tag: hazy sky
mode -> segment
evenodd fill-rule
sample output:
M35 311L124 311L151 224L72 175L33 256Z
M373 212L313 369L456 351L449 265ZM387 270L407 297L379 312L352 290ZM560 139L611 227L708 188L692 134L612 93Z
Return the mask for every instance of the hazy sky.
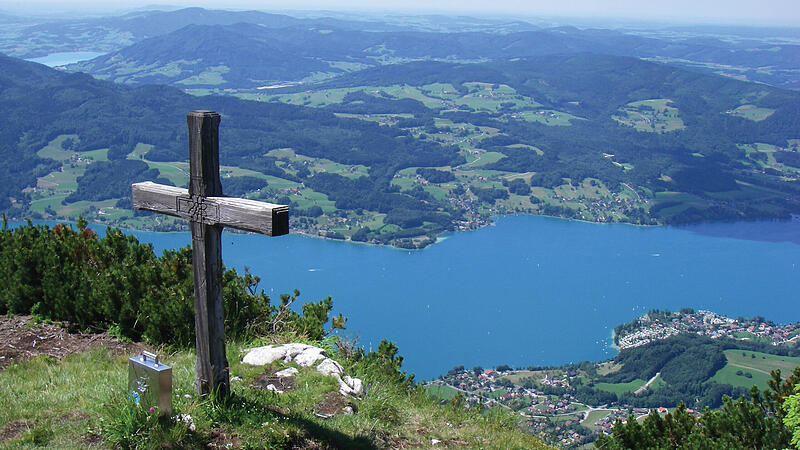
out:
M199 6L210 8L254 9L275 11L291 9L298 10L357 10L377 12L394 11L412 13L442 13L480 15L561 16L592 17L680 21L687 22L719 23L800 25L800 0L613 0L609 1L591 0L432 0L338 0L334 1L314 0L275 0L263 1L241 0L167 0L159 3L180 6ZM82 9L89 7L107 12L124 8L140 8L159 1L123 0L84 0L64 1L42 0L0 0L0 10L49 13Z

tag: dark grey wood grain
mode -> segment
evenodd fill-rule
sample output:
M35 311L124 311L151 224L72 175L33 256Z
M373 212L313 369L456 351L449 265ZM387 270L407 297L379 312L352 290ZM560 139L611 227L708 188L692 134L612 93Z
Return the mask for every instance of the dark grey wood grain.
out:
M140 183L135 183L131 186L132 190L132 203L134 209L143 210L180 217L184 217L177 211L177 197L189 197L188 189L178 188L178 187L162 185L151 182L142 182Z
M224 320L222 293L221 227L195 222L189 222L192 234L194 285L195 330L196 336L196 354L195 381L198 394L204 396L211 394L219 398L226 397L230 392L228 366L225 349Z
M190 227L192 232L196 350L197 355L195 373L195 381L198 394L204 396L211 394L219 398L227 397L230 392L228 366L225 349L224 322L222 288L221 226L204 224L206 217L214 217L208 213L205 197L222 195L222 189L219 177L218 148L218 128L221 116L211 111L193 111L187 115L190 161L189 199L176 197L176 212L190 215Z
M222 196L222 188L219 176L219 147L218 130L220 122L220 116L215 111L193 111L187 114L187 122L189 134L190 172L189 193L194 196Z
M202 213L197 211L197 199L193 200L186 189L162 185L151 182L141 182L132 185L133 208L170 215L190 220L199 221L208 225L219 225L274 236L289 234L289 206L274 204L252 200L226 197L206 197L202 199L203 205Z
M148 182L132 184L132 202L134 208L180 217L189 221L192 235L193 255L195 324L197 361L196 366L196 389L201 396L212 394L218 397L226 397L230 392L229 373L225 350L224 319L222 287L221 233L224 226L276 236L287 234L289 230L289 211L287 206L249 200L223 197L219 174L219 133L220 115L212 111L193 111L186 116L189 136L190 170L189 188L185 189Z

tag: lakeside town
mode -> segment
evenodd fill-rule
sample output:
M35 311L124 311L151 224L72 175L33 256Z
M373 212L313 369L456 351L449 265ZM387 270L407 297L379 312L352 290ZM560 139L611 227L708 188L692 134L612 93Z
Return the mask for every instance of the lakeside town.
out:
M630 323L618 326L614 331L614 343L620 350L644 345L655 340L664 339L679 333L691 333L707 336L713 339L724 337L741 340L748 340L775 345L790 345L800 339L800 323L778 325L759 317L749 319L741 318L733 319L710 311L702 310L696 311L690 308L685 308L677 312L661 311L655 310L635 319Z
M651 408L640 408L614 402L594 405L575 397L575 387L587 382L584 371L577 366L512 368L503 364L493 369L455 367L438 378L425 384L431 394L449 402L456 402L472 407L497 407L504 408L521 416L528 431L552 445L571 448L587 445L594 441L600 433L609 433L617 419L625 422L631 414L639 420L653 411L664 414L669 410L667 405ZM677 312L654 310L616 328L614 338L617 348L621 350L637 347L682 333L706 336L716 339L724 337L740 340L746 340L777 346L793 346L800 337L800 323L778 325L761 317L733 319L710 311L685 308ZM612 362L600 363L584 363L594 366L598 373ZM651 381L637 389L636 394L644 390L660 375L656 374ZM700 412L688 409L689 413L699 416Z
M595 407L582 403L570 393L562 391L578 378L578 372L557 370L515 370L502 366L495 370L477 368L467 369L460 366L452 369L440 378L427 383L428 391L440 395L449 391L450 401L462 402L467 406L501 407L513 411L522 417L529 432L552 445L572 448L593 442L601 432L609 434L617 418L624 421L632 414L640 418L650 413L651 409L603 405ZM659 413L667 413L667 408L656 408Z

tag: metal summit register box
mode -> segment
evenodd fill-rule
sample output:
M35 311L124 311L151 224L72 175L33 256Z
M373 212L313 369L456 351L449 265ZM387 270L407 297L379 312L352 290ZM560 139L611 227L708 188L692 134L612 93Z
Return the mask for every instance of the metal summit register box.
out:
M128 392L132 399L144 407L157 407L161 415L167 415L171 413L172 399L172 368L159 362L158 356L150 352L142 351L141 355L129 358L129 371Z

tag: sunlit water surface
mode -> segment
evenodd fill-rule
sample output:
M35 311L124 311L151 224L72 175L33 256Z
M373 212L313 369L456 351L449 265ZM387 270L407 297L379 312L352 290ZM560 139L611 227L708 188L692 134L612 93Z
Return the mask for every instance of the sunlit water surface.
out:
M502 363L517 366L540 365L605 359L614 355L610 337L614 327L654 308L676 310L682 307L707 309L733 317L759 315L780 323L800 321L800 221L700 225L684 228L594 224L536 216L496 217L496 225L476 231L452 234L426 250L410 251L291 235L277 238L229 233L223 234L223 257L226 265L241 271L245 266L262 278L261 286L274 298L298 288L303 302L333 296L335 312L348 316L346 335L375 350L381 339L394 340L404 358L404 368L421 379L430 379L456 365L491 367ZM189 233L132 232L142 241L152 243L157 252L190 244Z

